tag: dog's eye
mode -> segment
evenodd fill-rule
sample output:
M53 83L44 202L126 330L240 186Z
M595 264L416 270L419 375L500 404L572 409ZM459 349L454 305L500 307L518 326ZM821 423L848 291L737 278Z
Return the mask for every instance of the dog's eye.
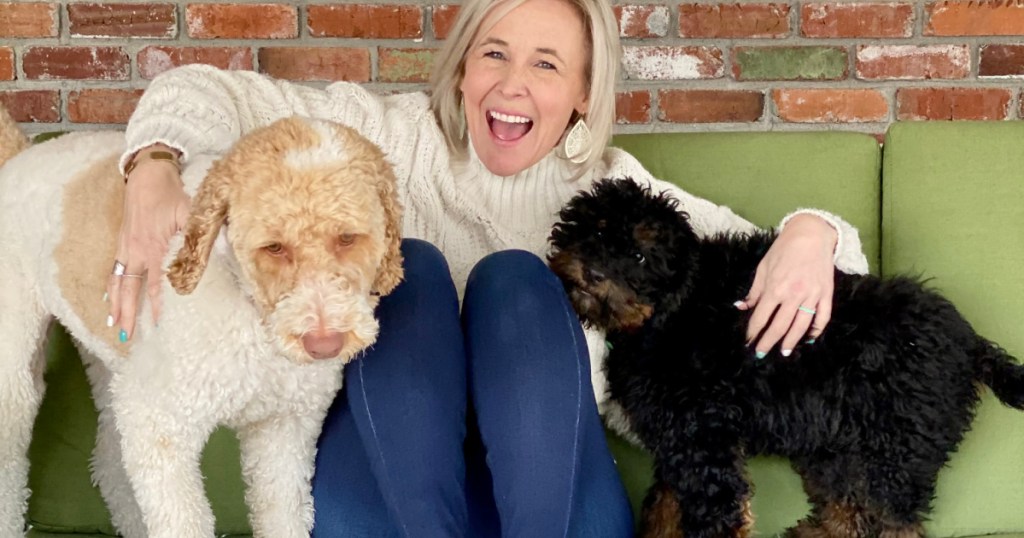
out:
M355 241L355 235L350 233L344 233L338 236L338 245L344 247L351 246Z
M285 254L285 249L283 245L279 242L275 242L265 245L263 248L264 251L274 256L279 256Z
M638 251L633 255L639 264L644 264L646 260L644 254Z

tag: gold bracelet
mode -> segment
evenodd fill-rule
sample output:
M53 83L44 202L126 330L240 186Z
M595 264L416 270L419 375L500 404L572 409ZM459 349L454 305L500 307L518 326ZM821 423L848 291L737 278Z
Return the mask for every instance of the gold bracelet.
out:
M174 153L167 151L153 151L143 155L140 160L138 153L131 159L125 167L124 175L124 179L127 184L129 175L141 161L149 160L164 161L174 166L180 175L181 171L181 165L179 159Z

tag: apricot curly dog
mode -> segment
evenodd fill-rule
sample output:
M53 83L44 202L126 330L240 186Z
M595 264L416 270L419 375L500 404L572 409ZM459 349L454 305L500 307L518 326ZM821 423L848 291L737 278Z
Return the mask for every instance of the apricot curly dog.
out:
M350 128L321 121L286 118L242 137L224 156L192 156L182 178L189 193L195 193L187 228L172 241L158 327L143 304L136 335L124 344L106 322L107 304L101 300L113 262L125 188L116 164L124 148L123 134L112 132L74 133L31 147L0 108L0 235L0 410L0 537L23 536L27 489L27 452L34 417L43 394L41 347L47 325L54 317L67 327L82 349L100 417L93 472L120 534L134 538L212 538L215 528L199 468L200 452L214 427L225 424L238 432L251 523L256 537L307 538L314 519L310 483L321 422L341 383L342 366L375 341L379 330L373 308L402 278L400 247L401 214L393 172L380 149Z
M788 456L803 479L813 510L788 535L800 537L913 537L922 534L921 520L930 508L936 476L969 427L981 384L988 385L1002 402L1024 409L1024 370L999 347L976 334L951 303L913 279L835 274L834 312L826 331L812 344L802 343L788 358L775 351L759 361L744 340L749 313L737 310L731 303L748 292L757 265L775 237L769 232L698 239L670 196L657 195L631 181L604 181L567 203L551 236L554 251L549 260L585 323L606 329L611 351L605 364L611 399L621 405L633 431L655 458L655 482L645 502L643 536L701 538L747 536L752 522L747 503L752 490L744 474L744 459L757 453Z

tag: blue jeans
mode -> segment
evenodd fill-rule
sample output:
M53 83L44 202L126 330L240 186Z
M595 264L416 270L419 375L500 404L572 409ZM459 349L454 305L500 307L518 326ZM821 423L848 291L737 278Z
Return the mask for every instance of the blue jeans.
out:
M421 240L404 240L405 281L381 302L377 310L381 328L377 343L362 357L346 366L344 388L330 410L319 443L313 489L315 504L314 537L524 537L629 537L633 531L631 508L607 446L591 388L588 354L579 321L569 304L560 283L540 259L524 251L500 251L481 260L469 276L460 319L457 295L444 258L436 248Z

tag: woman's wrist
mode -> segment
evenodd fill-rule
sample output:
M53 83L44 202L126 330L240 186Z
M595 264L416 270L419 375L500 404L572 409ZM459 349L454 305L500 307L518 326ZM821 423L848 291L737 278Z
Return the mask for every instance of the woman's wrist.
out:
M780 234L797 234L804 237L809 237L817 238L830 254L835 252L838 241L838 233L831 223L819 216L812 213L798 213L789 218Z
M132 156L127 162L124 173L125 182L127 183L132 174L143 167L158 166L173 168L176 176L180 179L181 168L180 157L180 151L160 143L156 143L141 149Z

